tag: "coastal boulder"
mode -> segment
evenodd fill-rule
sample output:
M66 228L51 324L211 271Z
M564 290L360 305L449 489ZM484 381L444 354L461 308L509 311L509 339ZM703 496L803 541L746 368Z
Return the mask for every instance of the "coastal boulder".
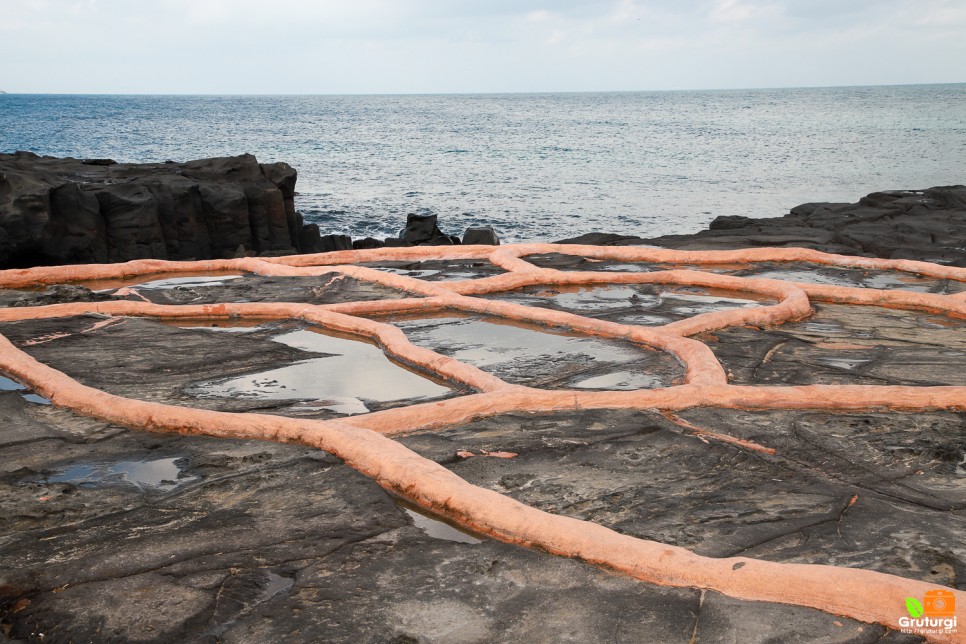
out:
M410 213L407 217L406 227L400 231L399 238L407 245L451 245L460 243L459 238L446 235L437 226L437 215L420 215ZM389 239L386 244L389 245Z
M321 237L321 246L323 252L341 251L353 249L353 244L351 238L345 235L325 235Z
M461 244L468 245L499 245L500 241L495 229L489 226L484 226L480 227L472 227L465 230Z
M285 163L259 164L251 154L178 163L130 164L103 159L83 160L40 156L26 152L0 155L0 268L56 264L118 262L144 258L179 260L232 258L240 246L254 253L285 254L315 250L320 246L318 228L305 227L294 206L296 171Z
M360 240L354 240L351 247L355 250L380 248L385 246L385 242L379 240L371 237L367 237Z

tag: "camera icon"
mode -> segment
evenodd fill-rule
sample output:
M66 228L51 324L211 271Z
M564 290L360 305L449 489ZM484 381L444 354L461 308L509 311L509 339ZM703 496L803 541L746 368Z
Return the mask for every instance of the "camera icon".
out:
M923 614L928 617L954 617L956 612L955 596L951 591L941 590L926 591L923 602Z

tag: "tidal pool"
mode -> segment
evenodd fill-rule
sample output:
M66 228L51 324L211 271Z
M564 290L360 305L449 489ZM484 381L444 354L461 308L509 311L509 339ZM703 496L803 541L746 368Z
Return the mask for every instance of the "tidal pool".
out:
M83 463L72 465L45 478L48 483L68 483L90 488L111 484L126 483L145 489L167 492L197 479L199 477L183 475L180 463L183 459L176 457L152 460L128 460L111 463Z
M608 389L612 383L617 389L665 386L681 371L680 365L666 353L630 343L581 335L561 329L514 323L500 319L451 316L433 318L403 319L393 322L403 329L412 342L487 371L509 382L554 388L577 386L592 389Z
M305 400L320 401L316 408L349 415L369 412L368 402L389 402L435 398L451 393L451 389L419 375L389 360L379 347L360 340L351 340L314 330L304 329L275 336L274 341L308 352L322 356L268 370L227 379L196 384L187 389L187 393L200 397L238 397L269 400Z

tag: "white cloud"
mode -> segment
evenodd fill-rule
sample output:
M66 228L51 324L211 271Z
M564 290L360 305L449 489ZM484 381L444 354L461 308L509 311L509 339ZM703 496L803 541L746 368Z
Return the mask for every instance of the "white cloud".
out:
M916 26L931 27L939 27L946 28L966 26L966 5L959 4L955 5L944 3L944 4L930 9L924 12L915 22Z
M711 22L724 23L739 23L771 17L781 13L781 6L773 4L755 4L743 2L739 0L715 0L710 13Z
M963 81L965 6L950 0L602 0L334 0L156 0L150 3L125 0L28 0L6 3L0 27L0 87L9 91L285 93L602 90Z

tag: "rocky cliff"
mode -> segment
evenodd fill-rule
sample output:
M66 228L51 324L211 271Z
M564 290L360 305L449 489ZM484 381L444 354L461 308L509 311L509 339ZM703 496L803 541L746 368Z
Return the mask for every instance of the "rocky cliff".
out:
M122 164L109 160L42 157L24 151L13 154L0 154L0 268L53 264L118 262L142 258L156 258L172 260L230 258L241 252L248 254L282 254L299 252L305 245L318 245L318 230L305 226L293 205L297 171L285 163L261 164L251 154L178 163Z

